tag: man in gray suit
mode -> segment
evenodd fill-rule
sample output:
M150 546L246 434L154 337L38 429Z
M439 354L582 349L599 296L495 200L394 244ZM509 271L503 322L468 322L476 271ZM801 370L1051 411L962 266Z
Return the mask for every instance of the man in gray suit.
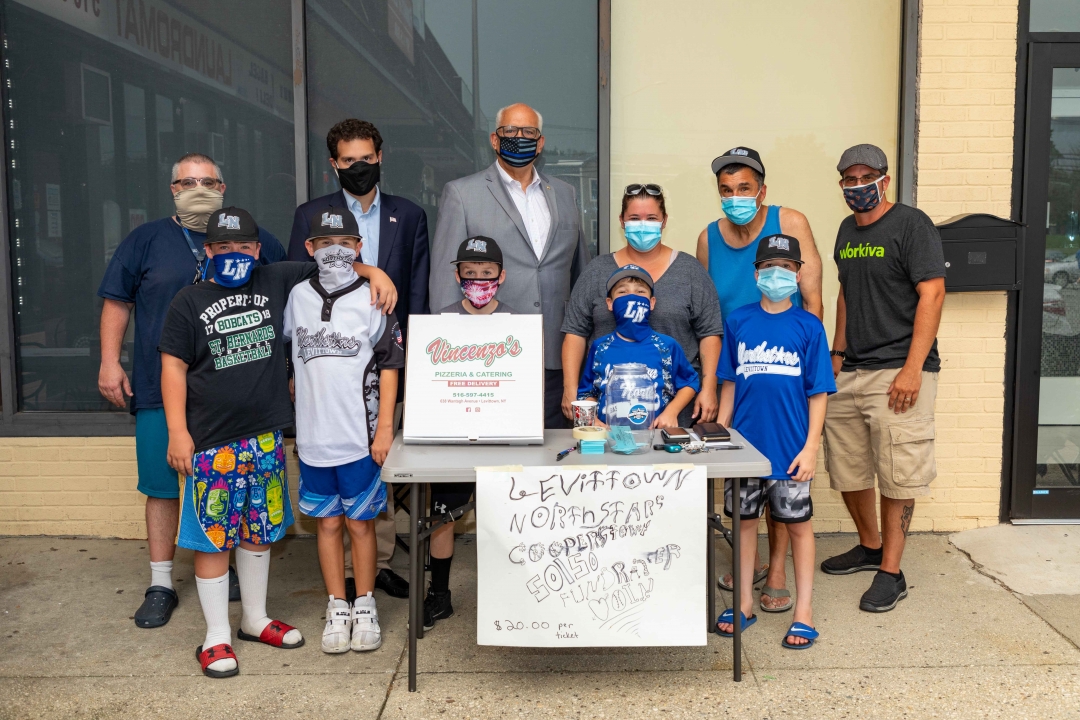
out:
M440 308L460 300L463 295L451 266L461 241L479 235L495 238L502 251L506 279L499 291L499 299L519 312L543 314L545 369L545 428L567 427L560 407L563 390L561 354L564 307L575 281L590 259L573 188L565 182L538 172L533 165L544 147L541 114L525 104L514 104L500 110L496 116L496 130L489 136L497 161L481 172L447 183L443 189L435 235L432 243L429 288L429 307Z

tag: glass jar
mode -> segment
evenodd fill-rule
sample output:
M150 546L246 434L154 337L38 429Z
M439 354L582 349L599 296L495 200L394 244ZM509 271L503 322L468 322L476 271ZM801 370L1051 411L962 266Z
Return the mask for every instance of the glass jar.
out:
M650 377L648 366L638 363L613 365L605 392L605 420L609 427L608 438L609 447L612 451L627 454L645 453L651 449L653 434L651 427L656 416L658 401L655 380Z

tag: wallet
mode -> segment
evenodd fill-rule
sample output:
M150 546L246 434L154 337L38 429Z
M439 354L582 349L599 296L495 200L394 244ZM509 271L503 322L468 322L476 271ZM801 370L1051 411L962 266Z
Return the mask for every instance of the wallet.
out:
M725 427L718 423L710 422L696 424L693 429L696 434L705 442L721 442L730 441L730 433Z
M677 427L679 428L667 428L662 430L661 435L665 444L678 444L682 445L691 442L690 434L686 428Z

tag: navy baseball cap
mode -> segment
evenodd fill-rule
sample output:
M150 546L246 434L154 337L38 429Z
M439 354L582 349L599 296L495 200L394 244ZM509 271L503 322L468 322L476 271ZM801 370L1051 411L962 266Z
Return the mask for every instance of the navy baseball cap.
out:
M609 278L607 282L607 293L609 294L616 284L623 279L631 277L639 279L646 283L652 291L654 284L651 275L645 270L639 266L632 264L628 264L616 269Z
M758 243L754 263L755 267L762 262L773 259L786 259L802 265L800 244L798 239L791 236L780 234L776 234L762 238Z

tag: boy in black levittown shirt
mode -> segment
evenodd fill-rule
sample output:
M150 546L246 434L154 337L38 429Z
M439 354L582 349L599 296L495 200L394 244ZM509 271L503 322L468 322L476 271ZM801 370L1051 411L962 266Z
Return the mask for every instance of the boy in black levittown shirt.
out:
M236 546L236 565L242 592L242 618L238 637L283 648L297 648L305 642L297 629L268 617L265 606L271 543L281 538L293 521L286 474L282 429L293 424L282 325L286 302L293 286L319 273L316 264L287 262L264 266L255 264L259 251L258 228L248 212L231 206L210 215L205 248L215 267L215 278L182 289L172 301L161 336L162 394L169 434L168 464L184 476L177 545L194 550L197 587L207 626L205 642L196 650L204 675L225 678L238 673L228 616L228 551ZM356 263L356 273L374 279L390 312L397 297L392 285L378 269Z

